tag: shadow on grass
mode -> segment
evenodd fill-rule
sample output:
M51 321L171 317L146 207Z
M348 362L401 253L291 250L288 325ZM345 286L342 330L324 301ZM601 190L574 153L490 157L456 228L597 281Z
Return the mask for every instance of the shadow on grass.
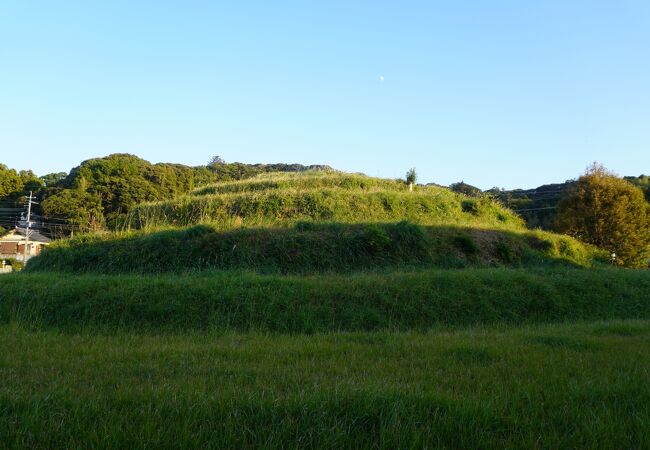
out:
M632 337L650 335L650 329L645 326L637 324L609 324L596 327L593 331L593 334L597 336L609 336Z
M200 225L189 228L125 234L91 235L55 244L31 261L27 270L31 272L60 271L74 273L163 273L202 270L251 270L258 273L283 274L351 273L360 271L402 268L430 268L453 269L472 267L591 266L602 257L599 252L568 237L541 232L524 232L445 226L421 226L406 222L350 224L302 222L289 227L273 228L243 228L223 233L207 225Z
M461 364L474 365L487 365L496 361L497 359L488 349L472 347L459 347L457 348L451 349L445 352L445 356Z
M547 347L553 349L565 349L575 351L587 351L596 350L600 348L597 344L574 338L559 336L543 335L545 336L535 336L528 338L528 342L532 344Z

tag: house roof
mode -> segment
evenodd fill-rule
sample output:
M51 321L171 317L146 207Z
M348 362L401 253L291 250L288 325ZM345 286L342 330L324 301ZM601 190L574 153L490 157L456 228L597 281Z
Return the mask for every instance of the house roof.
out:
M50 243L51 239L44 236L36 230L30 230L29 235L29 239L31 242ZM24 238L26 230L22 228L16 228L11 230L3 236L0 239L5 240L9 240L10 237L18 235L22 238Z

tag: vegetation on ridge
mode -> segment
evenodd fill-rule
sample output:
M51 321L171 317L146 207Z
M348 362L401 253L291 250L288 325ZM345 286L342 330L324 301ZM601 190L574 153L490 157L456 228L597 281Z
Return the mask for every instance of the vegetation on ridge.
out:
M210 223L225 230L245 226L281 226L303 221L352 223L365 222L397 222L405 220L422 225L443 225L474 226L483 228L522 229L524 224L517 216L489 198L477 199L466 198L443 188L431 187L419 187L413 192L408 192L408 187L398 180L381 180L359 175L308 172L303 174L267 176L242 182L211 186L168 201L141 204L132 209L126 223L126 228L147 229L170 226L189 226L201 223Z
M58 237L70 235L71 231L95 231L115 228L132 207L141 202L168 199L211 182L243 179L267 172L297 172L314 169L330 169L326 166L306 166L298 164L258 164L226 163L218 157L207 166L190 167L180 164L162 163L152 164L136 156L128 154L113 154L106 157L86 160L66 173L49 174L39 178L31 171L15 172L0 163L0 203L9 203L15 211L0 218L0 225L14 226L19 219L22 199L31 191L38 197L39 205L35 205L34 213L42 217L42 230Z
M408 223L348 224L301 222L292 227L272 228L241 228L223 232L206 224L183 229L171 229L154 232L143 231L80 236L75 239L55 242L40 256L29 263L29 272L60 271L75 273L170 273L209 269L229 270L238 269L277 274L346 273L358 271L408 268L523 267L549 266L561 264L589 267L608 260L607 254L568 237L544 232L523 232L438 226L422 226Z

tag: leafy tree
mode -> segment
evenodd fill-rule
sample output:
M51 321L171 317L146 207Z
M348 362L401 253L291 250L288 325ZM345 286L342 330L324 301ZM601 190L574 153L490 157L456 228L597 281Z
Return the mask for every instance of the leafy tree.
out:
M234 180L239 180L252 177L265 171L261 168L257 168L251 165L240 163L230 163L228 164L223 164L213 165L209 167L217 179L225 181Z
M556 225L558 231L566 233L616 254L616 264L631 267L643 267L647 265L647 259L650 254L650 205L646 202L642 191L628 182L617 177L600 165L594 163L580 179L571 186L558 205L558 214Z
M212 166L226 164L226 161L220 156L218 155L214 155L216 156L211 157L208 163L208 166Z
M62 173L45 175L38 182L45 185L38 196L45 199L42 203L42 213L47 221L58 222L52 219L63 219L84 229L95 229L102 227L117 228L128 211L140 202L164 200L189 191L199 186L221 180L236 180L251 177L263 172L280 171L301 171L313 168L293 164L253 165L238 163L226 163L219 157L212 158L215 164L208 166L190 167L179 164L154 164L130 154L113 154L106 157L87 160L71 170L69 176ZM25 181L34 182L32 174L25 173Z
M417 176L416 169L412 168L407 171L406 176L406 182L409 186L409 190L412 191L413 187L417 180Z
M14 169L10 169L3 164L0 164L0 199L18 196L22 193L24 185L23 179L21 177Z
M638 177L625 177L625 181L626 180L643 190L646 198L649 203L650 201L650 176L645 175L641 175Z
M134 206L140 202L162 200L188 191L201 184L216 180L216 176L206 168L194 168L177 164L152 164L133 155L125 154L114 154L104 158L96 158L82 162L78 167L73 168L68 176L56 184L57 189L49 192L53 196L60 196L63 192L71 189L89 194L93 203L97 197L101 202L101 210L104 216L104 222L110 227L116 227L124 215ZM72 197L61 198L61 205L68 204ZM80 199L78 194L75 199Z
M51 219L64 219L67 223L83 231L95 231L103 228L105 221L102 205L101 198L96 194L89 193L79 189L67 189L45 199L42 203L41 207L44 215Z
M36 192L40 190L44 186L44 182L39 178L30 170L24 170L19 172L19 175L23 184L23 188L22 189L23 193Z
M53 187L60 183L69 175L65 172L59 172L57 173L52 173L44 175L40 179L43 183L45 187Z

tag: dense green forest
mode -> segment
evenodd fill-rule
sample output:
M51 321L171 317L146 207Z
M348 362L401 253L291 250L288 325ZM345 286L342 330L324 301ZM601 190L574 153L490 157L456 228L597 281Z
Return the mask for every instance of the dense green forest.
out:
M298 164L258 164L228 163L215 156L208 165L195 167L168 163L152 164L136 156L128 154L114 154L106 157L91 159L83 162L68 173L53 173L38 177L31 171L17 171L0 164L0 226L6 228L14 226L20 218L25 197L31 191L39 201L34 210L38 222L43 223L46 232L55 235L67 235L74 231L93 231L116 228L132 207L142 202L168 199L211 182L245 179L265 172L296 172L315 169L330 169L325 166L306 166Z

